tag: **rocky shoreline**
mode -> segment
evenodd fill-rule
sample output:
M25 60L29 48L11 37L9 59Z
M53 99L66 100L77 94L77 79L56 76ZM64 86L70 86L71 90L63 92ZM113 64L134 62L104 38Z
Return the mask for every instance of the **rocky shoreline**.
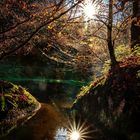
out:
M1 107L0 114L0 137L2 137L6 135L12 130L23 123L30 119L31 117L35 115L37 111L41 108L41 105L30 93L20 86L15 85L11 83L6 82L0 82L0 86L1 85L4 83L4 85L9 85L7 84L14 86L11 88L15 88L14 91L15 92L9 93L13 96L14 95L21 96L21 95L18 95L22 92L22 97L23 95L28 98L23 102L22 101L18 102L17 103L17 107L9 107L8 109L8 105L4 105L6 106L6 109L4 110L2 110L2 97L1 95L0 106ZM24 102L24 107L22 106L21 108L21 104L23 104ZM6 97L4 98L5 102L6 102ZM20 93L16 92L19 91L20 91ZM14 98L15 100L17 99L15 98Z

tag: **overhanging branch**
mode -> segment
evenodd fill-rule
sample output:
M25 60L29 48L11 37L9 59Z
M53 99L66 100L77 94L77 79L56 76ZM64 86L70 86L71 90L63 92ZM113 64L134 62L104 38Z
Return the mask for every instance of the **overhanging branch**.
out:
M67 13L72 9L76 7L78 4L82 2L82 0L79 0L79 1L69 8L63 12L58 15L54 17L49 19L48 21L44 21L44 23L40 26L33 32L31 34L25 41L18 46L8 51L7 52L3 50L0 54L0 60L4 58L4 57L9 55L13 53L27 44L40 30L45 26L56 20L60 18Z

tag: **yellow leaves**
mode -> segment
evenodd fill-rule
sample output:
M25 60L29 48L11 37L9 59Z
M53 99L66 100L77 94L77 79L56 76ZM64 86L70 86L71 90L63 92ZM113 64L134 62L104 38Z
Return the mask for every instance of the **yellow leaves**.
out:
M88 43L84 41L81 41L80 44L82 45L86 45Z
M51 27L49 24L48 29L52 29L52 25Z
M89 37L88 40L90 42L94 42L98 39L97 38L93 36L94 37Z
M44 12L43 13L44 16L48 15L48 11L46 11Z
M89 47L93 47L93 44L89 44Z
M59 38L62 34L60 31L58 34Z
M89 40L90 42L91 40L91 42L95 40L95 38L94 37L90 37Z

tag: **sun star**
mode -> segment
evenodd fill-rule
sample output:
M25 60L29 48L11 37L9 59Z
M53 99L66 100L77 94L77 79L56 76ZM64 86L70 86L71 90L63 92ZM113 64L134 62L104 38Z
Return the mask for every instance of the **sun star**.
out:
M92 3L89 3L85 4L85 6L83 8L84 13L87 18L92 19L95 14L95 8L93 4Z
M69 140L85 140L93 137L90 136L90 134L94 131L92 130L91 130L90 126L85 122L87 121L83 121L83 122L80 120L76 121L76 119L72 118L74 119L70 119L69 122L68 128L67 126Z
M86 21L87 20L94 19L96 16L99 10L99 6L100 7L98 3L97 5L97 1L94 1L94 2L91 0L85 0L85 1L82 5L82 10Z
M80 136L80 133L77 131L73 131L70 136L71 140L79 140Z

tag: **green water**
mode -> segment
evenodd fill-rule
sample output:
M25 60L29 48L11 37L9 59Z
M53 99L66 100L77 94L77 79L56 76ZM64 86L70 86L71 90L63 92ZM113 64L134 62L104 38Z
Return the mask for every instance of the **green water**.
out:
M20 65L16 65L0 64L0 80L6 80L14 82L12 81L32 81L37 82L35 81L41 82L58 83L74 84L83 85L88 83L89 79L84 79L80 73L79 75L79 72L72 69L58 67L44 66L36 66L28 65L24 66Z
M39 99L39 101L45 101L46 96L49 96L49 98L54 98L52 99L59 97L57 98L63 97L70 98L70 99L74 98L79 91L81 87L88 84L89 80L90 79L84 79L80 73L72 69L67 68L49 64L39 65L35 65L34 63L30 64L29 65L28 60L25 65L19 63L15 64L12 60L11 64L10 61L9 62L3 63L0 64L0 80L8 81L12 82L16 84L19 84L23 86L29 90L35 97Z
M22 77L24 78L19 77L21 78L9 77L4 77L6 78L1 78L1 80L4 80L13 82L17 81L15 82L27 82L25 81L30 82L28 81L37 82L52 83L58 83L59 85L59 83L72 85L79 86L83 86L89 83L87 81L83 81L69 80L54 79L49 79L40 77L36 78L26 78Z

